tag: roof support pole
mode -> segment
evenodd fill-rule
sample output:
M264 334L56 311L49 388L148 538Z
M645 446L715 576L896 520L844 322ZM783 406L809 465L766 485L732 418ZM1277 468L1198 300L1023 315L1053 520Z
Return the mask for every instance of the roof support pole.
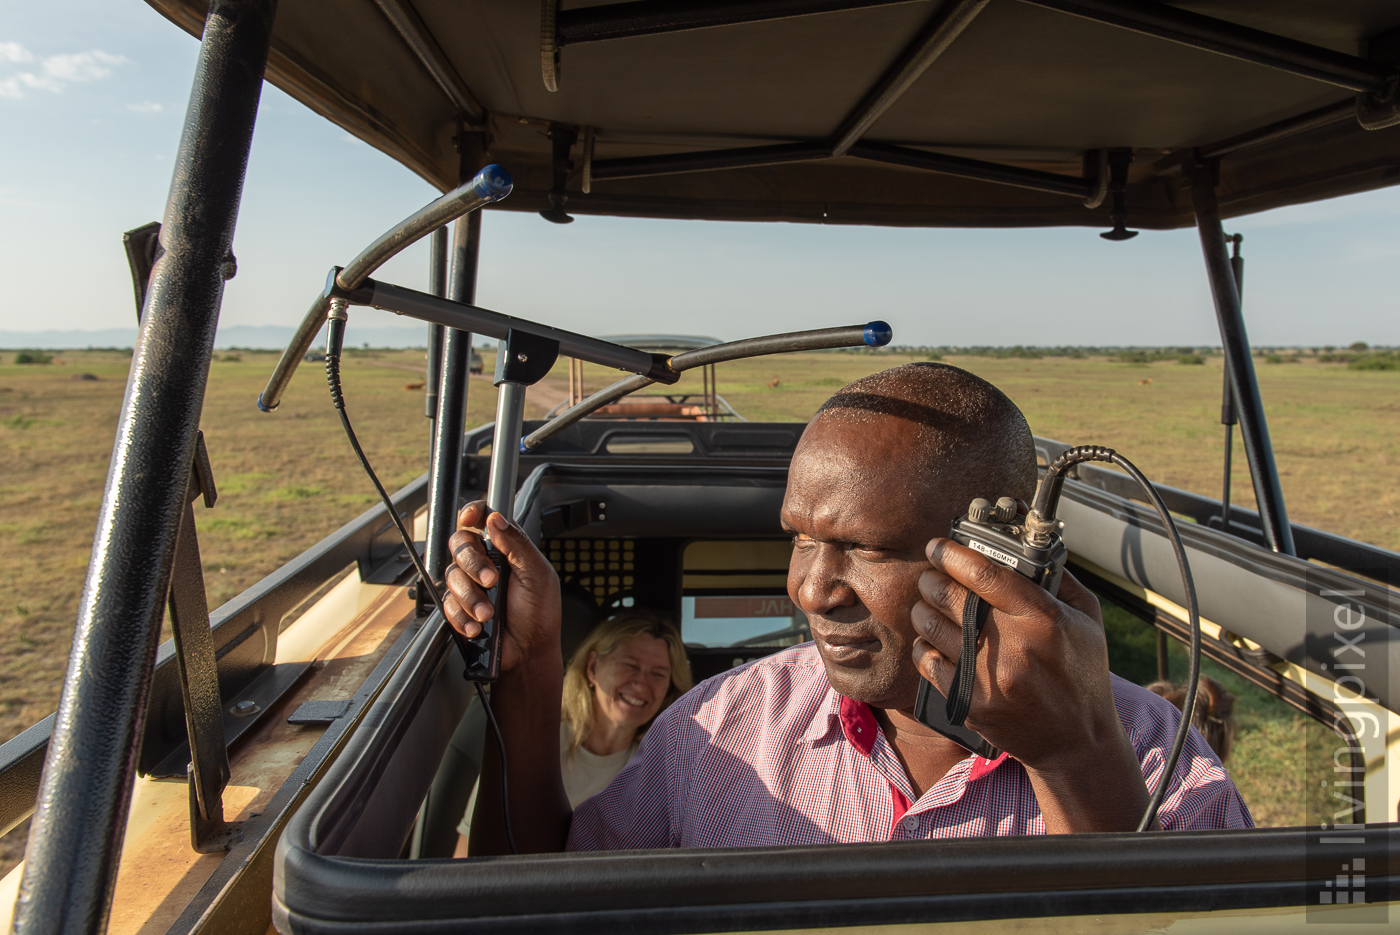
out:
M1382 90L1392 72L1386 66L1366 59L1148 0L1020 0L1028 3L1263 66L1269 67L1358 92Z
M798 17L910 2L912 0L634 0L627 2L582 7L557 12L554 39L558 47L580 43L602 41Z
M447 327L443 338L437 414L429 482L425 566L435 585L441 585L450 563L448 540L456 529L456 515L461 482L472 333ZM475 211L454 222L451 269L446 298L473 305L475 298L481 230L481 211ZM420 594L420 605L427 609L433 605Z
M431 32L408 0L374 0L377 6L404 40L410 50L467 122L474 126L483 125L486 116L485 111L452 65Z
M1103 172L1096 178L1075 177L883 143L855 142L847 156L965 178L1018 187L1076 198L1095 207L1103 198ZM767 166L829 159L829 149L825 143L809 142L713 151L624 158L594 162L593 180L607 180Z
M1086 201L1102 197L1099 188L1099 180L1074 177L906 147L872 142L858 142L852 146L849 155L858 158L954 176L1067 196Z
M1357 110L1354 100L1347 100L1261 127L1199 149L1198 154L1201 158L1216 159L1255 147L1265 145L1356 118Z
M771 145L685 153L597 160L592 163L591 178L593 182L608 180L787 164L798 162L823 160L829 157L829 151L823 142L798 142Z
M1220 522L1222 531L1230 532L1232 466L1232 454L1234 427L1238 421L1234 396L1228 366L1223 372L1222 391L1221 424L1225 426L1223 457L1223 479ZM1242 235L1238 233L1225 238L1232 246L1231 267L1236 287L1242 306L1244 261L1240 253Z
M1234 390L1242 439L1251 474L1266 543L1273 551L1291 555L1296 554L1242 313L1241 297L1234 275L1215 190L1214 165L1208 162L1197 162L1190 166L1192 200L1221 335L1226 367Z
M950 46L991 0L949 0L932 18L832 135L831 156L842 157L871 127L923 74Z
M49 749L16 910L15 926L18 933L96 933L105 929L120 856L150 682L195 449L198 425L276 6L275 0L213 0L209 9L161 234L164 253L155 263L120 418L72 648Z

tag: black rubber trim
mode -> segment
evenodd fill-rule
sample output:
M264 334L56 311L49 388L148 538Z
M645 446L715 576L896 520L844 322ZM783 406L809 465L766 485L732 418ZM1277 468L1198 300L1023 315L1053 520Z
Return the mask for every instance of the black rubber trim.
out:
M605 931L691 932L1157 911L1187 912L1316 904L1316 893L1327 873L1307 849L1319 833L1302 829L988 838L883 844L627 852L430 861L353 860L315 855L301 834L309 824L299 816L289 825L279 852L275 900L284 931L331 933L397 931ZM1400 895L1396 855L1400 829L1390 824L1355 833L1364 843L1347 847L1347 858L1365 857L1367 898L1375 902Z
M310 935L437 935L441 933L517 933L558 932L573 935L608 935L622 933L696 933L810 929L844 926L918 924L1096 915L1176 914L1300 906L1304 885L1293 882L1186 887L1130 888L1078 892L1042 891L989 898L983 895L779 902L733 906L682 907L503 917L348 923L326 921L291 912L274 897L274 919L279 931ZM1393 876L1374 881L1368 876L1367 896L1393 900L1400 889L1400 879Z

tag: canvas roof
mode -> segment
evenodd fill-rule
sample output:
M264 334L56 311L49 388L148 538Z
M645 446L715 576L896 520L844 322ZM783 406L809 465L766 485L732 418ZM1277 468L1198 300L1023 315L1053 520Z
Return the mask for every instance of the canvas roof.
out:
M1089 209L1083 199L852 157L630 178L593 179L590 192L581 191L584 138L592 127L594 167L619 159L828 140L946 3L928 0L569 45L561 50L557 92L544 87L540 4L531 0L280 0L267 80L444 190L459 182L458 131L464 125L484 132L466 139L468 169L492 160L512 172L517 188L501 209L545 211L553 182L550 125L576 129L566 190L569 214L946 226L1108 225L1111 199ZM1226 153L1219 161L1220 203L1225 217L1400 183L1400 127L1365 131L1349 113L1357 91L1019 0L991 0L916 81L864 132L863 141L1081 178L1088 150L1132 148L1127 201L1129 227L1168 228L1194 223L1181 164L1193 151L1330 107L1335 116L1308 131ZM1359 57L1392 55L1400 14L1395 0L1207 0L1171 6ZM165 16L197 35L205 14L202 0L148 0ZM560 14L599 4L566 0Z

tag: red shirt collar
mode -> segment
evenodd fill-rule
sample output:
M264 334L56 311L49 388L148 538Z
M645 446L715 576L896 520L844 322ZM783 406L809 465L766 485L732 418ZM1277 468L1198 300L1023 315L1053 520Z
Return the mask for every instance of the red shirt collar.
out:
M846 740L866 757L871 756L879 731L878 723L869 705L840 695L838 711L840 723ZM986 776L1007 759L1007 754L1003 752L992 761L974 754L967 781L971 782Z
M848 742L868 758L872 753L879 730L879 726L869 705L841 695L838 712L843 732Z

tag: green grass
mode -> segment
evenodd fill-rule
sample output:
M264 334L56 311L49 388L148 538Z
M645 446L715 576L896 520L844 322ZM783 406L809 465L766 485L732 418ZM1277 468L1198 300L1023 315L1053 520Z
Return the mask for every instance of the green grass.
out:
M329 491L323 487L312 485L291 484L271 491L268 495L273 500L302 500L322 497L327 495Z

